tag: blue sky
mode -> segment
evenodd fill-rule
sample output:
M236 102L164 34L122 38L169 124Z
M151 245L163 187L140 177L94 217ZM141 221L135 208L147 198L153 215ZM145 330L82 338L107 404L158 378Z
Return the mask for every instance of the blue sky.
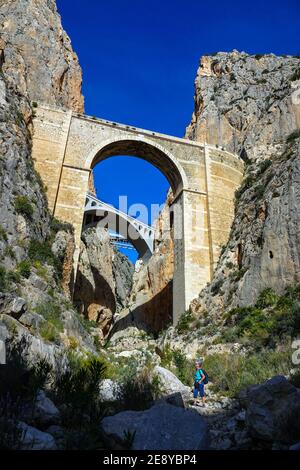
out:
M83 89L86 113L107 119L181 137L190 120L193 108L194 80L201 55L220 51L243 50L250 53L300 54L299 31L300 9L299 0L240 1L160 0L57 0L64 27L69 34L83 70ZM109 202L117 203L119 194L127 194L130 202L159 203L164 201L168 185L163 175L144 161L132 158L113 157L100 164L95 170L96 186L100 197Z

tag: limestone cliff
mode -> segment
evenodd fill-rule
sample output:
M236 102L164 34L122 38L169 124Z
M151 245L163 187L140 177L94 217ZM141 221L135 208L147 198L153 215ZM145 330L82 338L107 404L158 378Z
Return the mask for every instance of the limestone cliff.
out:
M14 265L24 256L26 245L31 237L43 240L49 233L49 218L45 193L39 177L34 171L31 155L31 142L30 133L33 110L30 101L43 101L58 105L70 107L76 111L83 111L83 98L81 92L81 70L76 56L72 50L69 39L62 28L55 1L49 0L13 0L11 1L0 1L0 13L1 35L0 46L1 86L0 90L1 96L1 162L0 183L1 187L0 198L0 223L8 245L14 248L15 256L10 256L8 247L2 244L8 264Z
M58 13L55 0L0 0L0 16L2 47L4 51L4 62L2 68L8 80L15 85L19 93L27 97L32 101L41 101L50 104L66 107L82 113L84 104L81 89L82 75L77 56L73 50L68 36L62 27L61 19Z
M186 137L193 140L223 146L228 150L241 155L244 160L248 158L253 161L265 159L281 151L286 136L300 126L300 118L299 101L295 92L299 87L299 70L300 62L299 57L286 56L282 57L273 54L263 55L249 55L243 52L234 51L230 53L218 53L212 56L202 56L195 83L195 107L191 122L186 131Z
M82 313L90 320L96 322L99 326L102 333L100 336L104 339L108 334L114 322L114 315L126 306L127 301L132 285L133 266L127 258L112 247L109 240L109 235L107 230L94 227L90 227L83 230L75 290L74 301Z
M46 193L39 176L34 169L31 153L31 123L36 101L44 101L82 111L83 103L81 92L81 71L68 39L62 28L55 2L51 0L15 0L11 1L0 1L1 38L0 43L0 89L0 288L1 340L8 341L25 339L31 356L49 353L52 359L63 348L71 344L93 350L93 341L88 335L63 292L67 293L72 274L73 239L71 227L52 219L48 211Z
M241 155L247 164L244 182L236 195L236 213L228 244L224 247L211 285L202 292L199 299L193 304L196 310L220 310L229 306L250 304L255 301L260 291L267 287L271 287L280 294L288 286L300 281L299 222L300 218L299 205L299 148L297 134L300 122L299 90L300 86L300 60L296 57L277 57L272 54L252 56L234 51L230 53L219 53L211 57L202 57L196 80L195 107L192 122L185 133L188 138L222 146Z

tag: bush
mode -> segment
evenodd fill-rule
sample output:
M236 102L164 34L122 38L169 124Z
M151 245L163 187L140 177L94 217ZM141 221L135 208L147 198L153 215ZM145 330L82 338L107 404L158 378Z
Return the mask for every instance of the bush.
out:
M25 404L29 409L33 409L37 394L40 389L44 388L50 377L51 371L51 367L44 359L38 359L33 367L26 364L23 358L26 346L24 339L15 344L7 344L7 365L0 367L0 450L16 450L20 449L23 434L17 426L22 410Z
M176 329L179 334L189 331L191 323L195 320L195 319L191 311L190 310L186 310L181 316L177 324Z
M272 164L272 161L268 159L266 159L262 161L259 166L258 174L261 174L265 172L267 168L268 169Z
M244 275L247 271L247 268L241 268L234 271L235 272L230 273L230 275L234 280L238 282Z
M236 203L239 201L244 192L250 188L255 182L254 176L250 175L248 175L243 181L241 187L235 191L235 195Z
M126 380L122 385L122 391L120 399L123 408L128 410L143 410L150 407L153 403L153 401L159 397L159 391L160 385L159 380L156 376L151 381L148 367L137 373L128 376Z
M183 354L178 350L174 350L173 353L173 359L176 369L176 374L180 381L186 385L191 386L193 382L193 361L187 359L185 355Z
M73 233L74 232L74 228L72 224L60 221L54 217L52 217L50 227L51 231L55 234L59 231L68 231Z
M269 351L265 351L258 354L250 354L246 356L238 354L214 354L207 356L204 362L204 367L208 374L213 385L214 391L231 396L235 396L244 388L250 385L261 383L275 375L287 375L292 365L290 351L281 352Z
M240 339L251 341L257 346L274 346L276 342L291 337L293 338L300 334L300 287L298 285L287 290L285 296L277 296L272 289L268 288L261 292L255 306L241 307L235 308L224 314L225 324L225 329L222 335L222 341L232 341Z
M288 144L293 142L300 137L300 129L298 129L294 131L289 134L286 140Z
M40 326L39 332L43 338L49 341L53 342L57 342L59 339L59 333L63 331L64 328L63 323L61 316L61 311L60 306L55 303L54 301L50 301L50 302L38 305L35 309L35 312L43 317L47 321Z
M28 252L29 259L35 262L46 263L53 266L58 277L60 279L62 275L62 263L53 253L51 249L51 240L46 240L43 242L34 239L30 241Z
M7 275L5 267L0 265L0 291L5 291L7 288Z
M105 365L101 359L93 357L80 361L77 365L73 362L68 370L61 373L56 379L53 390L54 396L58 403L64 405L63 410L63 425L67 427L78 426L80 427L88 422L89 424L94 423L98 424L103 416L103 408L99 398L99 388L101 380L105 377Z
M28 260L24 260L20 262L17 267L17 273L21 276L28 279L31 273L31 266L29 261Z
M272 306L276 304L279 299L279 297L271 288L267 288L260 293L256 303L256 307L260 308L264 308Z
M300 69L296 70L293 74L290 79L291 81L295 81L300 79Z
M17 196L15 199L15 203L14 205L17 212L22 214L28 218L31 219L31 218L33 214L33 207L29 200L27 196Z
M40 326L39 331L39 332L41 336L44 340L49 342L58 343L60 338L58 329L51 323L47 322L45 322Z
M223 286L224 280L222 279L220 279L218 280L212 284L211 289L210 289L213 296L217 295L221 290L222 284Z
M5 240L3 241L7 241L7 236L6 232L2 226L0 224L0 239Z

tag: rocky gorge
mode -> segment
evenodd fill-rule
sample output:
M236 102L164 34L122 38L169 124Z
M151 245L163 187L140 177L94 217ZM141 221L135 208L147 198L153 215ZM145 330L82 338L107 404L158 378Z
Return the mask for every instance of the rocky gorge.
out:
M81 88L82 76L77 57L63 28L54 0L0 0L1 37L0 45L0 340L6 347L6 364L0 366L0 449L176 449L297 449L300 441L299 372L292 361L293 343L300 331L299 246L299 134L300 106L293 96L300 85L300 58L291 56L253 55L236 51L205 56L201 60L195 84L195 108L191 123L186 130L186 138L219 146L239 154L246 164L245 179L236 194L236 209L228 244L224 246L211 283L201 291L175 327L170 326L172 307L172 280L174 268L173 242L169 211L173 195L169 192L165 206L156 224L156 247L149 262L133 265L110 245L108 233L88 226L83 229L78 273L74 273L72 261L74 246L73 227L53 218L47 209L47 191L35 169L31 154L32 120L39 100L81 112L84 104ZM194 405L191 392L194 359L202 356L210 378L207 388L207 406ZM76 277L74 296L71 288Z

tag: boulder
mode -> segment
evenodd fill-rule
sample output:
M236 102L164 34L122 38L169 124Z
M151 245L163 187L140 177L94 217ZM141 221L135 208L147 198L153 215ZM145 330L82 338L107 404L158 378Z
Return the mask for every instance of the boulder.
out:
M163 395L171 395L176 392L180 392L184 398L191 398L191 387L186 386L170 371L160 366L155 366L153 370L153 374L159 378L160 390Z
M288 382L284 376L276 376L262 384L252 387L248 390L246 402L246 426L253 437L268 441L278 441L291 443L295 442L297 435L300 430L299 420L300 414L300 391Z
M50 434L41 431L31 426L30 426L23 422L18 422L18 429L22 432L21 441L21 450L56 450L57 448L55 440Z
M117 383L110 379L104 379L101 383L99 389L99 396L101 401L106 402L110 402L117 401L119 398L121 390L119 385Z
M14 318L19 319L22 314L26 311L26 302L23 298L15 296L16 295L10 294L0 294L0 312L1 314L5 314L13 317Z
M39 427L43 428L56 424L60 423L60 412L50 399L46 396L44 391L40 390L38 393L33 407L29 405L24 405L22 412L21 419L28 423L36 425Z
M144 411L125 411L103 419L101 425L101 429L105 440L114 445L122 445L126 448L126 434L129 433L134 437L131 446L132 450L199 450L208 449L209 445L209 435L207 425L204 419L198 414L190 410L187 410L165 403L155 405L149 409Z
M23 325L30 328L32 327L35 329L39 329L42 323L45 323L45 318L44 318L40 315L36 313L27 312L23 314L22 314L20 318L19 317L19 322Z

